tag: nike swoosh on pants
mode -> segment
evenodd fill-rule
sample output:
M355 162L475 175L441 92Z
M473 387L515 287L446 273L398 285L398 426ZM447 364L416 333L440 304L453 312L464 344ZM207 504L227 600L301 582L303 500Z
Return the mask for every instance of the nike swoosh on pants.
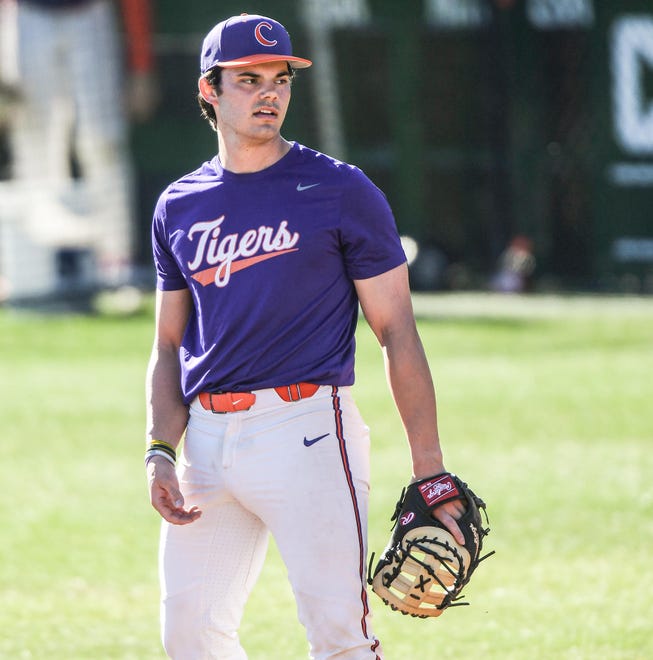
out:
M309 440L305 437L304 438L304 446L309 447L316 443L320 440L331 434L328 433L326 434L325 434Z

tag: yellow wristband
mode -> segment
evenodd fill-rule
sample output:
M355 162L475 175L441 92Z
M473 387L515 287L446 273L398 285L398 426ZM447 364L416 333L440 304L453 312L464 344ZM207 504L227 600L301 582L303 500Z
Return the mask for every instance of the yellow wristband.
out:
M148 444L148 448L152 448L154 446L163 446L168 448L173 451L176 451L175 447L173 446L169 443L161 440L153 439L151 440L150 440Z

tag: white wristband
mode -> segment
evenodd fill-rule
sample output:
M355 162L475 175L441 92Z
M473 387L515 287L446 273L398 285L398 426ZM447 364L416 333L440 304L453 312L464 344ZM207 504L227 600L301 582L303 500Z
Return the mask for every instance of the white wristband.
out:
M166 452L162 450L156 449L150 449L145 452L145 466L147 466L150 460L156 456L161 456L163 457L174 466L176 465L175 460Z

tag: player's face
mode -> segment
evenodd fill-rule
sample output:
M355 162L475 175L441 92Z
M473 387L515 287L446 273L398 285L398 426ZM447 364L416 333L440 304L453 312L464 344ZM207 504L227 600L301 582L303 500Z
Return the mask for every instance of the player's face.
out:
M265 141L278 136L287 111L291 95L291 81L285 61L268 63L222 70L222 92L217 98L216 116L219 130L226 139L234 138Z

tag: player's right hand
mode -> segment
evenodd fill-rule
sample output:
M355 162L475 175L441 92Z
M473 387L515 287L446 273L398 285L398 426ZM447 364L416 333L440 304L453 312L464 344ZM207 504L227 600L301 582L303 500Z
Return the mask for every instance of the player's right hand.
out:
M150 501L154 509L167 521L173 524L181 525L191 523L198 519L202 513L196 505L188 509L184 508L184 498L179 488L179 484L174 467L169 461L162 457L154 457L147 463L147 473L150 495Z

